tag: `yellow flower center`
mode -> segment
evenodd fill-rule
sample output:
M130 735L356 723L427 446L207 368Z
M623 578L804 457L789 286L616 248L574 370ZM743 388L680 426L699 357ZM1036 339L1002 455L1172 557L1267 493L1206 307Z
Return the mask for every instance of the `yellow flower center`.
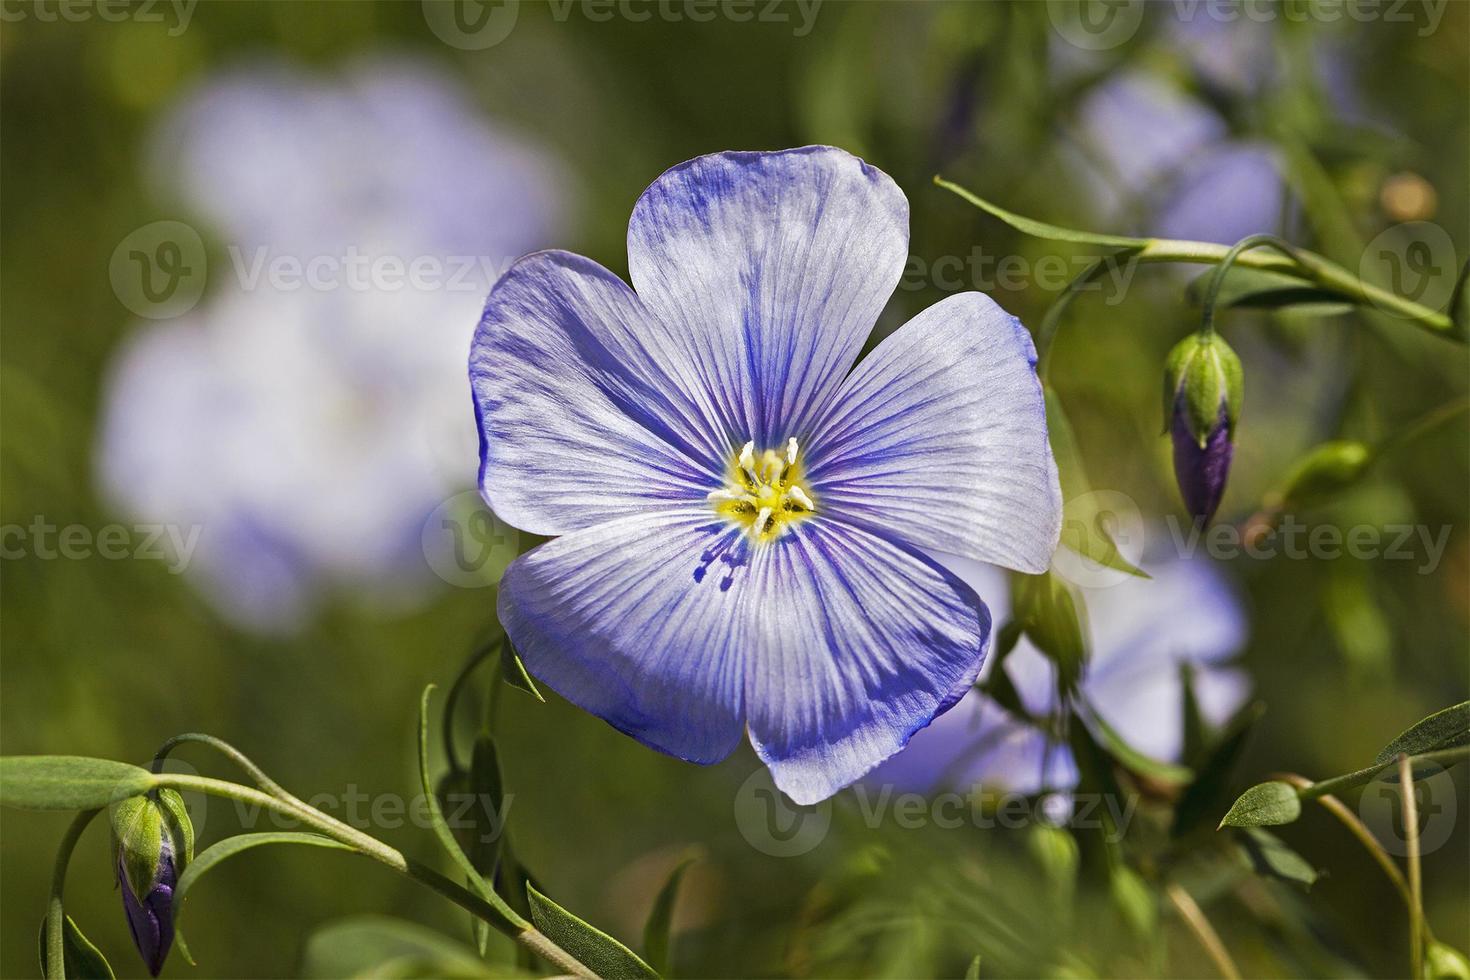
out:
M733 460L724 487L710 492L707 496L717 513L742 526L751 537L759 542L770 541L782 534L793 524L812 515L817 508L802 481L797 439L788 440L783 454L769 448L757 456L752 442L747 442Z

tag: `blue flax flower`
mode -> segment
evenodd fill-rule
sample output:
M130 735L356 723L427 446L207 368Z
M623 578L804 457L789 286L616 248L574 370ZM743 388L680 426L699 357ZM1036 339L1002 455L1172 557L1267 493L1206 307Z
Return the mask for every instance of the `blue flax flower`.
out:
M501 518L528 532L556 537L510 565L499 588L498 615L530 670L563 696L655 749L701 764L718 762L738 745L743 729L780 788L799 804L823 800L891 755L969 690L987 650L991 616L974 591L927 553L939 550L1037 573L1047 566L1060 530L1060 496L1029 336L1019 322L978 292L949 296L899 329L853 366L903 268L908 246L906 198L888 176L838 148L810 147L774 153L720 153L666 171L636 202L627 236L631 286L589 259L557 250L526 255L493 288L472 346L469 373L481 432L481 493Z

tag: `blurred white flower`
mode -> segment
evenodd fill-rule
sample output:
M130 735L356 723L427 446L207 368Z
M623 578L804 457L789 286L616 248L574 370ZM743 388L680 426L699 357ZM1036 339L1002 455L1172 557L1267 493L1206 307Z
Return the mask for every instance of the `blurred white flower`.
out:
M421 523L439 503L475 483L477 439L464 363L487 288L515 256L548 244L558 232L565 187L554 159L525 141L494 129L449 80L413 63L373 61L330 78L272 65L233 72L205 85L162 123L154 154L159 177L171 183L226 253L210 270L212 288L202 305L178 321L137 327L120 348L104 392L96 470L105 495L137 519L202 528L187 573L223 614L239 625L273 632L299 626L328 595L348 593L399 606L419 600L433 580L420 549ZM317 284L272 275L277 260L327 263Z
M1113 587L1083 590L1093 653L1080 688L1088 704L1133 747L1157 760L1178 761L1182 751L1183 693L1180 665L1187 662L1193 670L1193 688L1203 716L1210 724L1222 724L1244 703L1250 690L1246 674L1228 663L1244 646L1248 627L1240 602L1207 558L1172 558L1146 564L1152 580L1129 579ZM975 690L913 738L906 749L873 771L864 782L916 791L968 788L976 784L1023 793L1071 789L1079 778L1070 751ZM1053 671L1045 657L1024 637L1003 663L1027 712L1042 717L1057 711ZM997 625L1008 621L1005 573L994 567L944 555L944 562L991 603L992 619ZM987 661L980 680L990 676L992 661Z

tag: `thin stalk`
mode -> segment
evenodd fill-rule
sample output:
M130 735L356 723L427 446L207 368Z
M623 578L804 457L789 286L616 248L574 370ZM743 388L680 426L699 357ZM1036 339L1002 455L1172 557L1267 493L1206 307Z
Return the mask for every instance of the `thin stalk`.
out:
M1282 255L1248 251L1236 256L1235 264L1248 268L1293 274L1357 303L1367 302L1407 320L1432 334L1465 343L1468 338L1447 313L1433 309L1366 282L1345 268L1314 252L1288 245ZM1090 234L1053 226L1005 210L981 198L961 186L936 176L935 183L1022 232L1036 237L1127 251L1130 258L1142 262L1177 262L1195 264L1217 264L1223 262L1231 250L1230 246L1198 241Z
M1406 319L1433 334L1464 342L1448 315L1363 281L1340 266L1317 254L1303 249L1293 249L1294 257L1251 252L1240 254L1235 264L1242 267L1300 275L1320 286L1355 301L1366 301ZM1142 262L1178 262L1196 264L1213 264L1223 261L1231 247L1212 243L1167 239L1151 239L1132 257Z
M1423 932L1422 875L1417 807L1417 800L1415 795L1412 763L1407 755L1401 753L1398 758L1398 766L1406 841L1409 893L1411 977L1417 980L1423 976Z
M1406 908L1411 904L1411 895L1408 884L1401 871L1362 821L1334 795L1317 796L1315 800L1336 817L1364 847L1387 876L1404 901ZM1312 781L1296 773L1283 773L1272 776L1292 785L1299 790L1312 786Z
M1178 883L1170 883L1165 890L1167 895L1216 967L1227 980L1240 980L1240 973L1224 944L1198 904Z
M1231 266L1237 263L1242 255L1251 249L1259 247L1268 247L1289 258L1296 260L1295 250L1276 236L1268 234L1255 234L1242 239L1230 248L1212 272L1203 306L1200 332L1207 336L1214 332L1213 322L1216 303L1225 278Z
M307 805L278 784L242 752L224 740L204 733L189 732L174 736L162 743L150 765L151 771L161 773L163 763L174 748L186 743L204 744L220 752L242 769L261 789L280 799L290 801L303 806Z
M183 791L193 791L254 805L298 820L322 834L340 842L429 888L463 908L570 974L585 978L596 977L586 966L512 911L510 915L435 870L408 858L401 852L365 833L293 798L286 799L249 787L214 778L175 773L159 773L156 778L156 786Z
M94 809L79 812L69 826L59 846L54 868L46 916L47 980L65 980L65 919L63 903L64 885L70 858L83 831L101 811Z
M461 770L453 739L453 721L456 704L462 690L473 670L483 661L500 648L500 644L491 642L482 646L467 660L451 685L446 696L442 731L445 755L451 772L457 772Z
M1322 796L1335 795L1341 790L1348 789L1367 784L1384 772L1389 764L1369 767L1347 774L1311 784L1298 790L1298 795L1301 800L1315 799ZM1416 764L1426 762L1451 764L1470 757L1470 745L1428 752L1411 757L1410 761Z

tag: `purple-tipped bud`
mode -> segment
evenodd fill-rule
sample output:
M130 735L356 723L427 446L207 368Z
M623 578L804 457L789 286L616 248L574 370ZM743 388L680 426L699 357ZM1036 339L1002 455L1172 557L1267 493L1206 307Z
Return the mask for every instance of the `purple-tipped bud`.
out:
M156 977L161 970L173 941L173 895L177 882L176 869L171 844L165 839L160 850L157 870L151 886L141 897L135 894L129 879L126 865L121 853L116 864L124 908L135 944L151 975Z
M1234 427L1240 411L1243 388L1241 362L1227 344L1213 333L1201 333L1184 339L1171 351L1167 360L1164 381L1165 428L1172 438L1175 476L1186 506L1196 523L1204 525L1212 518L1222 498L1233 453Z
M174 894L181 874L193 856L194 831L181 796L169 788L145 796L131 797L113 805L111 815L116 870L126 916L136 947L152 976L159 975L174 938Z
M1233 443L1230 437L1226 407L1221 406L1217 422L1207 434L1204 445L1200 446L1193 434L1181 398L1177 403L1171 427L1175 476L1188 512L1198 524L1207 524L1216 512L1223 495L1233 454Z

